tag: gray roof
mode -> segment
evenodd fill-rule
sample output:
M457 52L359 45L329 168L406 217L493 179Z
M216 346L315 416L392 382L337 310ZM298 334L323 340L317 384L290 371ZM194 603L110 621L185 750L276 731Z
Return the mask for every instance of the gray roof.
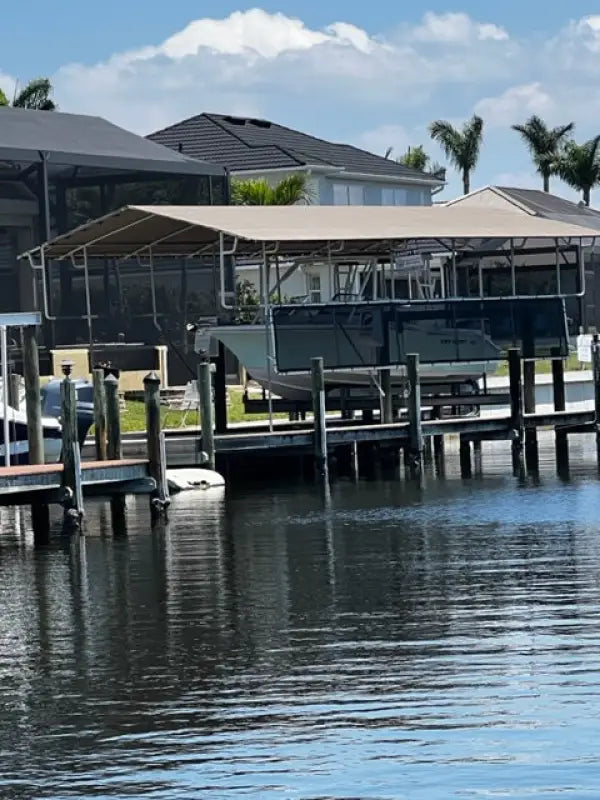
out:
M42 158L42 153L46 153L49 165L89 167L112 170L143 171L162 173L198 175L223 174L223 167L189 158L119 127L100 117L44 111L37 111L0 107L0 160L28 164L39 162Z
M532 213L538 216L592 227L600 229L600 212L581 204L572 202L556 195L539 190L498 186L497 189L509 198L520 204Z
M350 145L334 143L264 120L203 113L151 134L148 138L194 158L205 159L218 163L233 171L256 171L279 168L286 169L296 169L307 166L340 169L350 172L432 183L440 185L443 181L423 172L402 166L394 160L379 156Z

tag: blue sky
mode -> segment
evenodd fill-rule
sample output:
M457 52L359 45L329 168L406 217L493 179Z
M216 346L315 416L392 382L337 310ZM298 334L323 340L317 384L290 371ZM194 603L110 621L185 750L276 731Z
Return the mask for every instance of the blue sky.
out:
M600 7L586 0L567 3L514 0L499 2L426 0L420 3L345 0L265 2L173 2L105 0L100 5L63 0L57 5L33 0L10 5L3 16L4 39L0 57L0 86L10 93L15 83L40 74L51 76L56 88L56 99L62 110L97 113L142 134L204 110L260 115L334 140L351 142L382 153L388 145L400 152L409 144L423 143L438 160L442 156L428 140L426 129L431 119L443 117L458 123L476 111L486 120L485 145L473 185L495 182L538 185L528 155L509 125L537 112L554 124L575 120L579 140L600 133L600 84ZM458 180L451 174L447 197L458 192ZM556 190L570 196L557 182Z

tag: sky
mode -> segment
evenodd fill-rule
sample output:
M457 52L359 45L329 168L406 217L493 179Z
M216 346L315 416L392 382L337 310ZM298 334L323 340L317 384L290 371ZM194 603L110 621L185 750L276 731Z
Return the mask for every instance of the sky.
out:
M539 186L528 152L511 126L536 113L553 125L574 121L579 142L600 133L600 6L586 0L564 3L553 0L472 0L408 2L401 0L289 0L249 3L232 0L207 1L109 0L94 4L71 0L50 4L45 0L21 0L3 13L3 44L0 53L0 86L10 97L16 84L40 75L50 76L61 111L97 114L142 135L203 111L263 117L327 139L354 144L382 155L389 146L399 156L408 146L422 144L435 160L444 163L443 155L427 134L428 123L441 117L459 125L475 112L485 118L484 142L479 165L472 178L472 188L489 184ZM459 176L450 168L444 198L460 193ZM555 178L553 190L570 198L574 195Z

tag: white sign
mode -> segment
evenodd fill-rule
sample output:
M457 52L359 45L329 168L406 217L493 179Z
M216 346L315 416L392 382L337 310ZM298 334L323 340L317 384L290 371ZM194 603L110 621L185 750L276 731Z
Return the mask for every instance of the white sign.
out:
M422 255L418 253L413 253L411 254L397 256L395 262L395 271L402 272L413 272L423 269L424 263Z
M591 334L582 334L577 336L577 353L578 361L582 363L591 363L592 359L591 352L592 342L593 338Z

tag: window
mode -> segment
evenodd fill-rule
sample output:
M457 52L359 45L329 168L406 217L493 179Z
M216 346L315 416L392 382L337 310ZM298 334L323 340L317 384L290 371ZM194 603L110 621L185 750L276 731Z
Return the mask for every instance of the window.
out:
M310 303L321 303L321 280L320 275L307 275L307 292Z
M364 205L364 188L362 184L358 183L348 183L333 182L333 201L334 205Z
M402 188L393 188L387 187L382 189L382 205L388 206L393 205L397 205L395 206L413 204L409 202L409 194L407 190Z

